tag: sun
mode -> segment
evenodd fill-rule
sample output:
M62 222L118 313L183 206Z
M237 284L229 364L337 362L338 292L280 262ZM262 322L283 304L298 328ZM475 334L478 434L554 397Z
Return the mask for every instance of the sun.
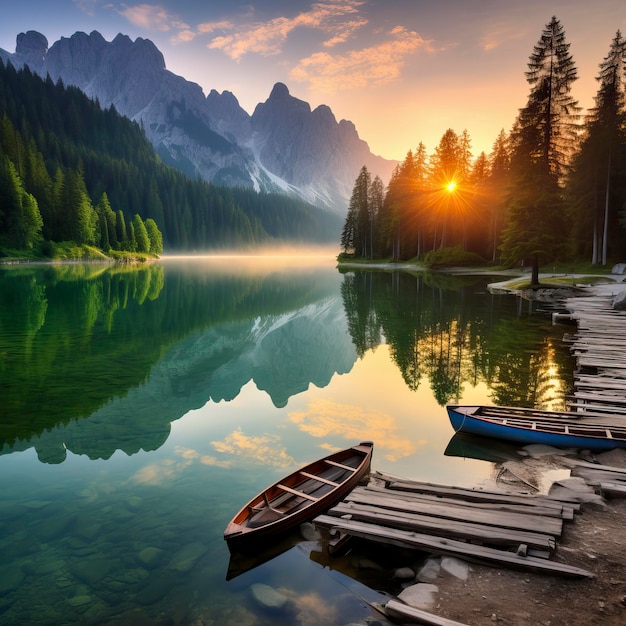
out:
M457 183L454 181L450 181L446 186L447 191L450 193L454 192L457 186Z

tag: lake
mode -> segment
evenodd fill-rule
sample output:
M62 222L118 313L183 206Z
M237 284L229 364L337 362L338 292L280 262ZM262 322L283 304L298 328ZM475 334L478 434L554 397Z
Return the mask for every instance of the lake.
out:
M374 614L368 604L396 591L390 574L402 558L419 558L361 547L348 556L331 560L316 543L289 536L281 545L267 547L255 568L232 559L222 535L228 520L251 496L298 466L364 440L375 441L372 469L418 480L474 487L494 478L498 458L508 450L456 439L445 412L445 403L514 405L561 409L572 382L573 363L562 341L563 327L552 326L550 315L514 296L490 293L485 286L498 278L390 271L338 271L331 257L174 258L136 268L104 265L23 266L0 269L0 619L3 624L280 624L325 625L365 624ZM261 600L265 584L280 593L281 605L271 608Z

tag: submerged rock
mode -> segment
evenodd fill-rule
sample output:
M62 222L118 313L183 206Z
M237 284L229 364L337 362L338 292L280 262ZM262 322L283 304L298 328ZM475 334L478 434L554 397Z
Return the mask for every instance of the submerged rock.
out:
M91 602L92 600L91 596L86 594L78 595L68 599L67 601L69 605L75 607L82 606Z
M196 562L206 551L206 547L202 544L197 542L186 545L175 554L170 563L169 568L181 572L186 572L192 569Z
M79 561L72 566L72 574L79 580L88 585L92 586L99 582L115 568L117 562L104 558L92 558Z
M153 568L158 566L162 561L165 553L162 549L154 547L146 547L139 552L138 557L139 561L143 564L149 567Z
M321 538L321 534L314 524L310 522L306 522L301 524L299 528L301 536L308 541L319 541Z
M412 568L406 567L402 567L397 569L396 569L393 575L393 579L407 580L414 579L416 575Z

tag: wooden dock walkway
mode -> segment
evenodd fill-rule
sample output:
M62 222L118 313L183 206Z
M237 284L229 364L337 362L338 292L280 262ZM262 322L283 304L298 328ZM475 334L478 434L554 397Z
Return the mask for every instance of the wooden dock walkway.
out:
M584 412L588 411L623 416L626 423L626 311L617 311L612 308L613 296L606 295L567 298L563 304L570 313L570 318L576 321L577 329L573 335L565 335L564 340L570 343L570 349L576 360L576 370L574 378L574 392L568 403L572 409Z
M563 530L564 522L573 520L580 507L573 496L571 500L554 499L547 496L516 495L442 486L397 479L377 472L374 476L375 484L355 488L345 500L314 520L315 524L349 535L441 555L453 556L492 565L539 571L573 577L590 577L589 572L550 560Z
M510 568L547 575L581 579L594 577L591 572L555 559L558 543L568 524L573 524L582 507L576 492L563 496L515 494L424 483L373 472L368 485L355 488L344 500L313 520L315 525L329 533L341 544L351 537L440 556L449 556L493 567ZM571 475L581 478L604 498L626 497L626 469L587 462L577 458L559 457L565 466L571 468ZM399 599L391 599L383 605L374 607L392 620L440 626L463 626L458 623L404 603Z

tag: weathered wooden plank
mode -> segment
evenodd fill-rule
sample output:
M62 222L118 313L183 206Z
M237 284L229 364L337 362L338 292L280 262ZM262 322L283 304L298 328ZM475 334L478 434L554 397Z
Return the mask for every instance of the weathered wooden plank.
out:
M402 485L402 491L412 491L420 493L430 493L438 495L463 498L469 501L477 501L511 503L518 503L522 504L527 502L533 505L539 503L543 506L558 508L565 504L569 506L573 505L579 507L578 503L572 500L555 498L546 495L528 494L514 494L502 492L427 483L394 476L377 471L372 474L372 477L378 478L386 482L389 486L394 485L393 489L399 489L398 485Z
M596 356L592 357L588 356L583 357L581 356L577 359L579 367L609 367L615 370L622 370L626 369L626 363L615 359L606 359Z
M621 415L626 414L626 407L617 407L612 404L603 404L595 402L591 402L586 400L576 402L572 401L568 401L568 406L577 408L588 409L597 412L605 411L608 416L614 416L619 413Z
M405 604L398 600L390 600L384 605L380 605L380 608L375 607L385 615L393 619L399 620L403 623L413 623L422 624L428 626L467 626L466 624L448 619Z
M567 506L579 511L580 505L574 498L554 498L549 496L533 494L529 495L517 494L509 494L502 492L496 492L458 487L433 484L414 481L376 472L373 476L379 478L389 484L389 489L454 497L462 498L469 501L483 502L527 504L532 507L536 505L559 509L563 506Z
M563 520L557 518L528 514L497 512L469 509L460 505L439 505L435 503L419 502L412 502L380 492L368 492L362 488L357 488L347 496L345 500L365 504L371 504L394 510L407 511L426 514L436 517L469 521L484 524L509 528L529 530L535 532L544 532L556 536L560 536L562 532Z
M616 473L619 474L626 474L626 468L593 463L579 459L564 457L560 461L565 465L572 467L579 467Z
M421 550L436 554L450 555L469 560L496 566L507 566L515 568L576 578L593 577L592 573L577 567L544 559L529 556L523 557L511 552L504 551L446 538L436 537L424 534L387 528L362 522L322 515L315 518L314 522L321 526L333 529L337 529L351 535L396 546Z
M622 483L626 484L626 474L580 467L576 467L571 470L571 476L583 478L586 482L590 483L590 481L594 482L597 484L605 480L616 483L617 484Z
M626 398L622 395L615 395L612 390L604 390L599 388L594 391L588 390L578 390L572 395L579 400L585 400L600 401L613 404L618 406L626 404Z
M565 519L573 519L573 510L558 503L553 506L547 505L543 507L541 501L528 500L521 503L500 502L491 499L483 500L466 499L460 494L450 497L431 492L423 493L421 491L396 489L393 482L388 488L378 487L369 485L365 488L369 491L391 493L397 497L414 501L434 502L440 504L454 504L471 508L495 511L504 511L522 513L529 513Z
M622 483L600 482L600 488L604 496L613 498L618 497L626 497L626 486Z
M524 544L540 550L552 551L557 547L554 537L541 533L501 528L463 521L444 519L430 516L399 511L391 511L368 505L361 505L351 502L339 504L329 510L327 514L338 518L349 514L352 519L400 529L417 531L433 535L480 542L495 545L514 547Z

